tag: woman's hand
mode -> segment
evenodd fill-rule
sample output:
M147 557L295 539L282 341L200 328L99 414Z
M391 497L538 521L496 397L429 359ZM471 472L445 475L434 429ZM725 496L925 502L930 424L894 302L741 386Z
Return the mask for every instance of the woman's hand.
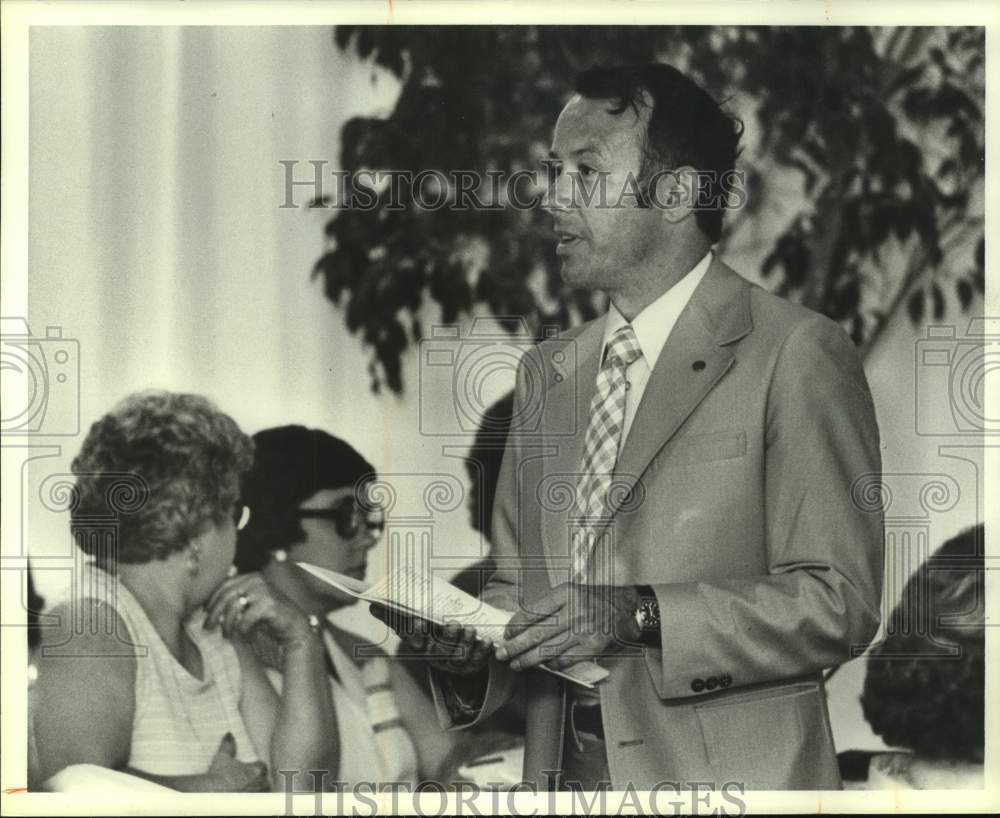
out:
M181 792L196 793L205 793L270 792L272 788L267 772L267 767L262 761L242 762L236 758L236 741L231 733L225 733L211 762L208 771L202 774L171 776L155 774L129 767L123 768L125 773Z
M227 733L223 738L217 751L205 776L206 790L212 792L269 792L270 788L266 765L261 762L244 763L236 759L236 743L231 733Z
M228 579L214 592L207 605L206 627L220 626L227 637L242 637L233 641L241 663L242 687L239 708L258 754L266 753L270 762L271 784L275 791L313 791L316 783L311 772L336 774L340 764L340 738L326 664L326 651L322 638L310 627L310 619L278 591L272 590L259 574L249 574ZM275 691L265 672L265 667L281 671L283 681L280 694Z
M253 628L264 627L278 643L285 646L309 639L312 633L307 617L297 608L274 592L259 573L249 573L227 579L218 587L206 605L207 614L204 625L207 630L221 625L223 635L227 638L234 636L248 637Z

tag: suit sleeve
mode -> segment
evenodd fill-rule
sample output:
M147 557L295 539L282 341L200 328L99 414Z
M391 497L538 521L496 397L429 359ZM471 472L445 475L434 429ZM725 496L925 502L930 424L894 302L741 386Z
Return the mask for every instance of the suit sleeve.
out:
M497 568L480 595L482 601L501 609L515 612L520 596L520 565L518 527L516 508L518 462L521 457L520 436L516 428L511 428L502 460L492 514L492 552ZM446 692L450 682L444 673L430 669L431 686L439 721L444 729L459 729L475 726L486 720L507 702L517 682L516 675L508 666L491 656L489 660L488 675L484 673L482 704L475 716L461 721L448 709ZM518 367L512 418L520 417L524 392L524 365Z
M765 528L768 575L707 583L693 582L653 586L661 611L662 650L647 650L647 661L661 698L690 697L705 688L695 680L724 677L735 687L813 673L846 661L871 641L879 626L883 557L883 509L861 508L851 495L854 482L865 475L881 475L879 440L874 407L857 350L840 328L818 315L792 329L778 353L769 389L765 433Z

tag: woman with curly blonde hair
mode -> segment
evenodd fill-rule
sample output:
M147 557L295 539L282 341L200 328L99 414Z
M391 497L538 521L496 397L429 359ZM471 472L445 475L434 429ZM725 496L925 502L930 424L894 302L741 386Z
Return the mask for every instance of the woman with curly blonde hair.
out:
M70 522L78 546L92 559L74 579L74 592L51 609L60 626L45 629L34 693L32 721L41 782L74 765L87 764L127 773L182 791L241 791L313 789L310 770L337 770L339 751L335 717L327 694L323 647L315 623L273 594L257 573L231 577L237 533L250 513L239 497L240 476L252 465L253 445L232 420L199 395L149 392L130 396L92 426L72 467L76 480ZM286 683L280 696L274 692L246 640L263 631L278 644ZM280 770L303 770L293 781L283 780Z

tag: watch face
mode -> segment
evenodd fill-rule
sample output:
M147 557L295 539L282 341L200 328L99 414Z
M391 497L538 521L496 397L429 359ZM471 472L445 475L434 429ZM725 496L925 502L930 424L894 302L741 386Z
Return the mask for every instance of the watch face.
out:
M637 620L644 631L657 630L659 626L658 618L658 606L655 600L649 599L642 599L638 608L636 616Z

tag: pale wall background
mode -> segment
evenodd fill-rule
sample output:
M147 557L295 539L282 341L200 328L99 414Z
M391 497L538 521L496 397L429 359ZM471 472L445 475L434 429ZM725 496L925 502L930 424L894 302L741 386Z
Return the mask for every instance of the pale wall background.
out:
M30 58L30 324L36 336L53 324L79 343L81 433L119 398L138 389L154 387L205 393L249 431L295 421L327 429L352 443L384 474L443 472L464 485L462 462L419 433L418 354L412 351L404 363L408 390L403 399L369 392L365 353L309 273L323 246L324 211L278 209L283 196L281 159L325 159L337 167L339 126L353 114L388 114L398 91L394 81L336 51L329 28L230 28L33 29ZM911 533L926 532L932 549L977 519L978 453L968 447L949 458L938 447L968 438L916 434L915 406L940 418L949 417L948 386L916 389L915 342L926 333L900 321L888 331L866 363L883 435L885 469L897 491L888 517ZM24 450L5 451L4 478L20 485L21 503L4 502L4 554L28 546L43 595L67 580L67 516L47 510L37 499L46 477L67 470L83 436L43 439L53 447ZM838 749L882 746L864 724L857 701L864 669L862 660L845 665L829 686ZM752 279L782 213L800 193L791 181L764 217L736 234L726 258ZM461 503L434 520L434 552L472 561L482 546ZM345 624L376 638L384 634L362 609L344 612ZM918 492L932 474L944 475L945 499L921 505ZM423 408L443 413L452 411L450 393L438 391ZM903 576L917 566L913 561L888 570L888 577ZM898 594L898 581L888 581L887 604ZM373 573L385 558L384 549L373 554ZM498 380L489 386L498 397L504 386Z

